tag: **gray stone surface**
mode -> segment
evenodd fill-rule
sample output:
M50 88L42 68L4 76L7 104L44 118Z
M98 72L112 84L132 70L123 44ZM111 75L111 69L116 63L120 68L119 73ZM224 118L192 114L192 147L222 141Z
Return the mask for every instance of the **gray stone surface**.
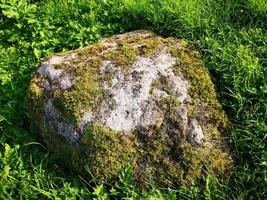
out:
M208 73L195 53L190 51L184 41L171 38L164 39L148 31L137 31L120 35L104 40L98 44L70 52L55 55L47 59L39 65L30 87L29 95L30 113L43 138L53 147L58 145L53 138L60 137L60 145L70 145L74 153L66 154L66 158L71 160L74 154L81 157L79 165L90 163L93 173L105 181L118 175L125 165L131 163L134 167L135 181L145 183L144 173L150 173L156 182L162 182L167 185L172 185L175 181L170 179L183 179L188 182L201 176L201 169L204 164L203 159L210 159L209 164L215 156L221 162L217 168L222 171L231 165L232 161L218 128L226 128L227 120L216 98L216 94ZM55 147L54 152L61 156L63 152ZM101 130L94 130L95 124L102 126ZM111 152L120 148L116 145L121 145L121 153ZM96 160L101 158L103 160L93 163L92 158ZM187 160L188 166L183 165L183 159ZM104 140L98 139L103 137L96 134L103 134ZM161 177L163 181L157 180L157 176ZM103 163L111 162L106 167ZM190 154L192 158L184 158ZM98 152L102 152L103 156L98 154ZM110 158L105 158L106 153ZM120 162L120 158L126 160ZM87 153L85 149L90 149Z

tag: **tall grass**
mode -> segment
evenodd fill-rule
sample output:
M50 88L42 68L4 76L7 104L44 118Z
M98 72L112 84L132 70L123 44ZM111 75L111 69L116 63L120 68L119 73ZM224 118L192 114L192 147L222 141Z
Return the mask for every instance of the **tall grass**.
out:
M137 0L51 0L41 1L19 0L0 0L0 136L0 199L66 199L87 198L106 199L110 198L155 199L173 199L177 197L183 199L264 199L267 191L267 155L266 151L267 127L266 122L267 94L267 3L263 0ZM31 74L35 69L37 64L46 56L54 53L87 45L96 42L101 38L136 29L150 29L161 35L187 39L202 55L204 61L211 73L218 92L219 98L232 123L232 130L229 137L235 150L236 170L224 180L217 180L215 174L210 174L204 182L204 187L181 188L176 190L155 188L145 191L139 191L131 183L130 169L126 170L116 184L109 186L101 184L97 186L89 186L85 180L64 167L60 160L49 153L30 129L26 111L24 107L24 100Z

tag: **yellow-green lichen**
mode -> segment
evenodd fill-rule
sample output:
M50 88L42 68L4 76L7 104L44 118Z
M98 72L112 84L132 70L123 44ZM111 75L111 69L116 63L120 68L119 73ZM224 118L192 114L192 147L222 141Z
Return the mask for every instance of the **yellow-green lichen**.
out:
M211 123L216 126L220 126L224 128L228 127L228 121L217 98L214 86L211 80L210 75L207 69L203 64L198 53L194 51L190 51L187 49L182 48L177 50L172 49L172 54L176 56L177 60L181 60L180 69L183 75L190 83L189 94L193 101L191 105L189 105L191 113L191 117L195 117L200 115L207 114L209 119L208 119L207 123Z
M135 140L129 135L125 135L122 133L110 130L99 123L93 123L88 126L83 135L81 141L82 145L84 145L87 154L92 154L89 158L87 163L91 172L98 180L103 181L109 181L117 177L120 173L128 164L135 165L135 161L137 156L135 144Z
M141 54L143 54L145 56L150 57L148 56L153 56L159 48L163 45L164 39L159 37L152 37L154 38L150 38L142 39L137 42L138 48Z
M178 107L181 103L177 97L175 96L161 96L159 103L160 107L164 108L165 111L166 109L167 116L165 118L172 121L173 122L177 120L177 112L179 111Z
M156 79L152 82L151 87L151 91L152 91L157 88L158 89L162 91L165 91L168 95L171 90L171 86L172 87L170 83L169 82L168 77L161 74L158 79Z
M151 186L168 186L170 187L181 186L183 181L183 174L185 173L185 169L182 166L179 160L181 157L182 153L181 149L175 147L179 146L169 136L164 127L160 127L152 135L148 137L144 140L139 141L140 146L141 150L138 162L138 166L136 169L136 178L139 186L145 188Z
M37 79L39 78L34 77L31 82L28 89L28 92L26 100L26 105L31 107L38 108L38 110L41 109L42 104L44 103L46 99L47 99L45 94L44 89L39 86L40 84L40 80Z
M136 60L138 55L138 50L130 45L129 45L122 41L119 41L117 49L105 52L101 57L105 60L113 61L113 63L126 68L131 66Z
M79 122L81 114L81 110L86 110L90 111L95 108L101 100L104 94L104 92L99 85L98 69L100 64L98 59L93 59L84 64L71 69L72 70L70 73L77 78L73 87L72 87L67 90L63 90L59 89L54 91L54 96L55 102L58 102L57 107L63 112L72 113L73 117L76 122Z
M188 181L187 184L189 186L192 180L197 180L205 175L204 171L208 172L209 171L215 172L218 176L222 175L231 169L233 164L231 158L229 158L229 152L225 151L226 152L221 152L220 148L222 148L223 147L219 145L215 147L212 143L208 142L201 148L192 147L192 146L188 144L184 144L182 148L183 148L183 161L185 166L187 166L186 175L184 178Z

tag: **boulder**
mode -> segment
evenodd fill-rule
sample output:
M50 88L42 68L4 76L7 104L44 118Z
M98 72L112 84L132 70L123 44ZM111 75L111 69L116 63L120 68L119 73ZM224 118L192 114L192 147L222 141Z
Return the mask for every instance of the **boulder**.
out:
M59 53L47 58L39 65L30 85L27 99L28 111L37 132L48 147L53 152L70 166L89 180L95 180L103 182L112 182L127 166L131 166L135 183L142 188L149 185L187 186L205 177L207 171L212 171L219 175L225 173L231 169L233 163L226 139L229 122L216 96L216 92L208 71L203 64L198 53L191 48L186 41L173 38L163 38L149 31L141 30L114 36L92 45L72 51Z

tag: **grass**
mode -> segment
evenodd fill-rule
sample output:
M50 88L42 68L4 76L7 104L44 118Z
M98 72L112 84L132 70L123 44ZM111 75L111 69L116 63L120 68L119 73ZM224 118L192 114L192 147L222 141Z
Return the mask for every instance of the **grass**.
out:
M267 42L267 2L263 0L140 0L48 0L41 1L25 0L0 0L0 199L125 199L237 199L264 199L267 194L267 153L266 149L267 139ZM171 189L161 188L151 188L146 191L139 191L131 182L131 171L130 167L126 169L116 183L109 185L102 183L97 183L93 186L88 185L85 180L69 170L40 143L37 137L31 130L24 105L24 100L31 76L37 65L44 57L53 53L76 48L96 42L100 39L115 34L137 29L150 29L161 35L187 39L202 55L203 60L211 73L218 92L219 98L227 113L232 124L230 139L235 152L236 168L225 180L219 180L211 172L203 183L203 187L194 186L190 188Z

